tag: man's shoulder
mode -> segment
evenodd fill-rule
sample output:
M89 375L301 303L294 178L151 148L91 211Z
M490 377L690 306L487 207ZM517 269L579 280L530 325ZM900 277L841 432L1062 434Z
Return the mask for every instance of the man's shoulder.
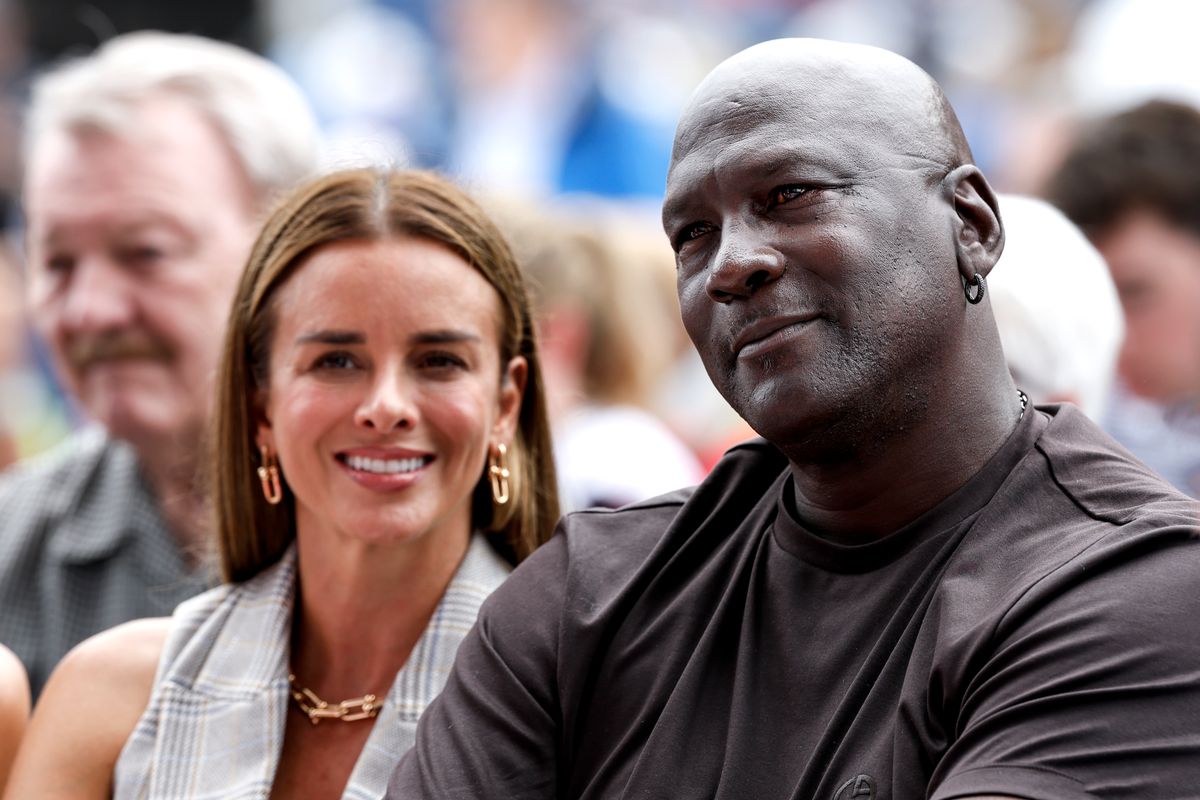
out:
M625 539L652 536L657 524L671 520L696 491L698 487L685 487L646 500L616 508L589 508L565 514L561 523L571 539L579 539L598 536L608 539L615 537Z
M698 486L681 489L617 509L591 509L569 513L560 522L555 535L516 568L511 577L492 594L481 611L478 635L506 658L526 663L557 664L560 656L572 665L568 672L588 663L595 648L602 647L605 633L620 625L634 606L645 603L652 607L658 600L647 600L648 590L671 593L696 574L691 566L681 566L681 559L690 565L699 561L729 563L754 544L770 522L776 508L780 473L786 473L788 463L777 450L759 439L733 447Z
M70 530L72 536L84 536L90 547L106 547L116 534L111 520L123 518L136 503L131 493L143 491L137 459L131 448L110 438L102 428L90 427L74 434L47 452L18 463L0 474L0 568L24 562L36 552L48 547L58 534Z
M1185 559L1200 565L1200 504L1183 495L1133 457L1075 407L1042 407L1050 419L1029 453L990 502L956 552L951 571L963 570L972 577L968 582L946 580L940 585L956 605L982 604L963 619L977 620L991 611L1035 605L1060 592L1090 596L1093 592L1126 595L1126 588L1108 581L1122 569L1149 568L1160 557Z
M18 462L0 473L0 509L6 522L14 510L26 507L48 510L58 506L78 494L96 472L102 468L123 465L135 470L136 457L129 448L111 439L103 429L93 426L76 432L46 452Z
M1099 521L1123 526L1136 522L1169 525L1196 525L1200 520L1200 503L1177 490L1118 443L1078 409L1065 405L1057 409L1035 448L1045 459L1055 484L1083 513Z
M760 437L732 446L699 485L680 489L616 509L588 509L565 515L562 526L573 554L579 548L615 549L638 561L673 528L687 528L731 505L749 507L755 505L769 493L780 472L786 469L787 461L778 450Z
M743 524L757 507L775 507L779 475L787 469L786 458L764 440L756 439L732 447L699 485L680 489L617 509L589 509L565 515L552 546L561 552L557 565L568 592L593 599L637 591L644 581L668 566L678 552L693 545L699 532L706 541L731 542L739 531L754 533Z

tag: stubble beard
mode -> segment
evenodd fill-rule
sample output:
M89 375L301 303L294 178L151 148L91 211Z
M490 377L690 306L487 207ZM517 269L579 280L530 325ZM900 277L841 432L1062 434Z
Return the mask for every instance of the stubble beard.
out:
M747 384L734 361L725 373L725 398L753 429L784 452L793 463L836 463L867 459L887 448L889 444L927 416L931 404L928 386L907 377L908 367L891 355L897 352L895 337L906 337L905 330L885 330L882 335L870 336L851 328L843 338L847 345L827 355L789 382L775 381L765 397L762 384ZM770 377L788 368L785 358L775 352L761 357L759 371Z

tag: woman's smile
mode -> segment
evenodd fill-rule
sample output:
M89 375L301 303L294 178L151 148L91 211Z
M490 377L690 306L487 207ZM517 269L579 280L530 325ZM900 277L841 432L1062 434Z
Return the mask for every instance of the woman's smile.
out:
M435 460L435 456L406 450L388 451L377 448L358 448L337 453L334 458L344 469L347 475L358 484L368 489L389 491L403 489L413 484Z

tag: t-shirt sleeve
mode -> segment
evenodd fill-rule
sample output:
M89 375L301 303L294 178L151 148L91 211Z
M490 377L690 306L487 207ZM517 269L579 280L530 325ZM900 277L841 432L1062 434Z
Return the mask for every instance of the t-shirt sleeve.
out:
M1005 613L996 631L995 648L981 657L962 693L953 741L930 781L930 800L996 795L1045 800L1121 797L1195 798L1200 782L1200 540L1182 527L1121 546L1101 546L1038 581Z
M559 707L556 685L557 651L567 563L567 549L562 535L555 536L527 559L483 605L476 624L460 646L452 672L442 693L432 702L420 720L415 746L401 761L388 786L387 798L452 800L458 798L551 798L557 795Z

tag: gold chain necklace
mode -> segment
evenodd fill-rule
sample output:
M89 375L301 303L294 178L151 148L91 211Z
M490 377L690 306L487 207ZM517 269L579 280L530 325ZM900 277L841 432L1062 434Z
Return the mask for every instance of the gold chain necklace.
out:
M298 707L309 719L315 727L323 719L337 719L347 723L375 717L381 704L376 703L376 694L367 694L361 697L345 700L333 705L323 700L309 689L299 686L293 673L288 675L290 695Z

